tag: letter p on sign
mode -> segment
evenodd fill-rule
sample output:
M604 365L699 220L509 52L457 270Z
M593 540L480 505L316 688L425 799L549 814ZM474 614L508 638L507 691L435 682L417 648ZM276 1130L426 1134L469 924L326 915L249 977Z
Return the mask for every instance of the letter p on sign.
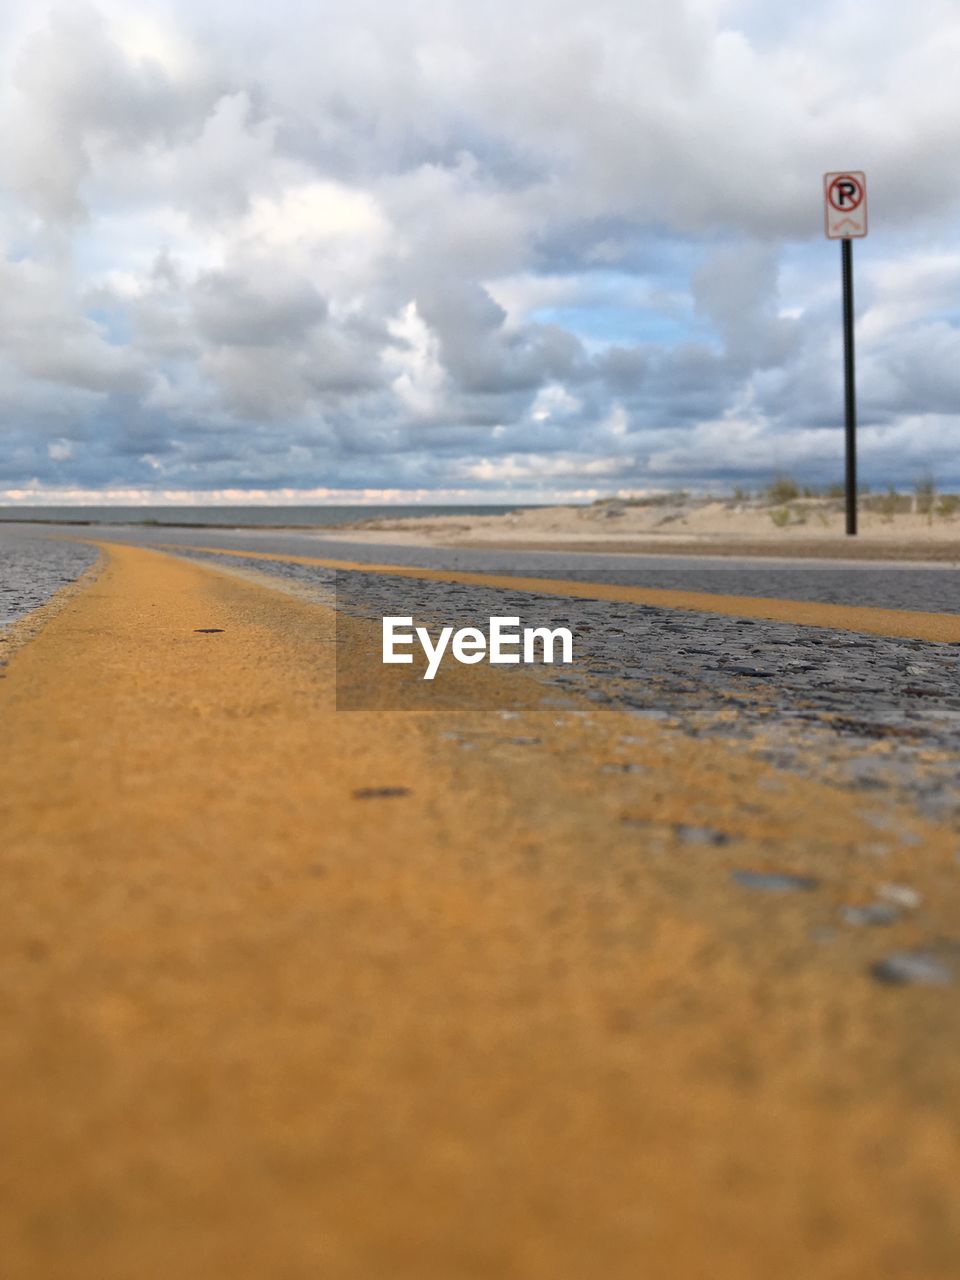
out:
M824 174L825 233L827 238L836 239L861 238L866 236L868 228L867 213L866 181L864 171L837 172Z

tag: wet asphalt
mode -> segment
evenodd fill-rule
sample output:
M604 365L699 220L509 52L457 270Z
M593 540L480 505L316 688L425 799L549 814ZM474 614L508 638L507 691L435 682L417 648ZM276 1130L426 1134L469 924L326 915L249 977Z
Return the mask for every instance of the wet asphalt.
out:
M960 612L960 569L949 565L930 566L798 561L709 557L506 551L480 548L456 549L377 545L350 539L348 534L331 535L266 529L187 528L131 526L0 526L0 549L11 529L30 530L20 536L87 537L145 546L211 547L285 555L313 556L362 563L380 563L576 579L663 588L950 613Z
M0 527L0 628L4 627L45 603L56 591L74 580L97 560L98 554L95 548L62 540L53 540L28 528L18 527L10 528Z
M860 791L904 791L926 817L960 823L960 646L634 604L555 597L466 584L413 579L187 552L231 571L281 581L348 616L377 620L386 615L411 616L434 633L442 626L486 628L492 615L520 617L522 627L568 627L574 634L574 664L539 665L536 673L552 686L558 707L567 694L626 709L640 717L673 725L691 736L737 741L776 765L827 778ZM749 584L752 568L728 570ZM849 570L852 579L871 571ZM503 666L505 676L519 668Z
M949 567L820 565L642 556L574 555L385 547L314 534L251 530L109 527L68 531L73 534L144 545L174 545L191 558L210 559L218 568L281 580L314 599L335 604L347 615L376 619L386 614L412 615L427 627L485 625L492 614L520 616L523 626L569 626L575 635L575 663L538 669L559 705L570 695L627 708L637 716L673 724L689 735L735 740L783 767L821 775L866 792L905 790L923 813L960 824L960 646L613 602L558 598L464 584L420 581L276 562L205 556L194 549L205 546L270 553L577 579L651 587L952 613L960 612L960 571ZM87 546L63 540L64 528L0 526L0 626L34 607L95 560Z

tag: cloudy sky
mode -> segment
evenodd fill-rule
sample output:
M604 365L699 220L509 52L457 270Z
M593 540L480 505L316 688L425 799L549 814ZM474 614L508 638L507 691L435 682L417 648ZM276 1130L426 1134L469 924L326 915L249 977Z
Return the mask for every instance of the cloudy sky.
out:
M0 501L539 500L651 489L759 484L781 471L815 483L839 480L842 467L839 246L823 239L821 173L859 167L869 175L871 236L855 245L863 479L907 485L927 471L942 484L960 483L960 5L950 0L608 0L324 0L0 3L3 116L0 164Z

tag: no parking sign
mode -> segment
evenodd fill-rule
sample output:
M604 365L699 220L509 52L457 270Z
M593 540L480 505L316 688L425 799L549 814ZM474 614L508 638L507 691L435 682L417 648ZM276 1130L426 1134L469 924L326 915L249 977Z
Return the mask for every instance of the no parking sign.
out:
M867 212L866 181L864 171L836 172L824 174L825 233L827 238L838 239L861 238L866 236L868 228Z
M852 239L865 237L868 231L866 181L864 171L833 171L825 174L823 179L825 232L827 238L841 240L845 445L846 531L848 537L857 533L856 387L852 247Z

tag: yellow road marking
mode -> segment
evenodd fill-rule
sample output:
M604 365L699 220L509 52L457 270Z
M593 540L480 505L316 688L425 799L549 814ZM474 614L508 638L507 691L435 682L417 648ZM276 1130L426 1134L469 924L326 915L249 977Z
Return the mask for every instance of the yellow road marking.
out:
M945 643L960 643L960 615L745 596L720 593L637 587L620 584L588 583L562 579L512 576L470 571L453 571L387 564L372 564L320 557L234 550L211 547L187 547L165 544L158 549L175 552L186 550L238 558L308 565L331 569L480 586L561 597L618 602L788 623L803 626Z
M385 695L372 712L337 713L334 686L351 660L364 670L379 641L373 623L335 618L330 610L156 551L110 546L105 571L18 652L0 682L0 878L6 890L0 945L0 1257L9 1280L256 1280L281 1275L329 1280L634 1279L831 1280L855 1275L920 1280L958 1274L960 1227L953 1209L960 1170L960 1031L955 988L895 991L871 981L868 966L883 954L956 936L960 905L952 833L871 792L869 831L850 792L784 773L736 746L684 736L603 706L577 717L540 703L541 687L522 672L505 679L481 667L451 674L483 685L474 707L411 716ZM836 928L841 905L871 902L879 878L913 886L924 906L886 930ZM763 896L730 882L735 868L790 872L819 879L816 892ZM723 832L724 842L699 844L683 832ZM856 852L882 840L883 861Z

